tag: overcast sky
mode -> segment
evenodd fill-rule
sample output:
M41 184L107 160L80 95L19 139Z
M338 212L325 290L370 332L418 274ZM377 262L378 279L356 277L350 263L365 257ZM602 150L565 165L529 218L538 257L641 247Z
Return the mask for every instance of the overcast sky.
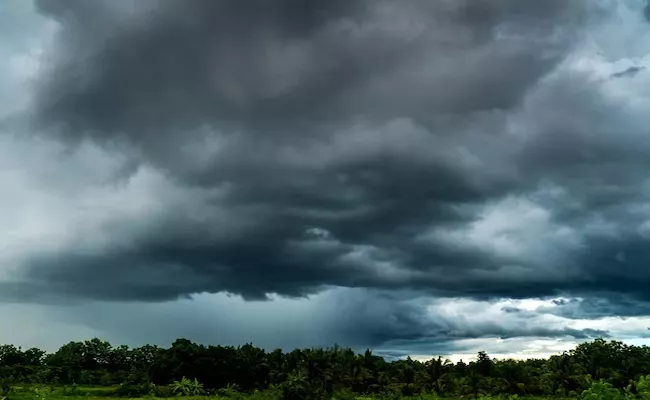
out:
M598 337L650 344L650 6L644 0L271 0L3 0L0 4L0 315L0 342L54 349L67 341L99 337L118 344L168 344L178 336L209 344L255 344L269 349L339 345L395 356L467 358L482 349L497 357L545 356Z

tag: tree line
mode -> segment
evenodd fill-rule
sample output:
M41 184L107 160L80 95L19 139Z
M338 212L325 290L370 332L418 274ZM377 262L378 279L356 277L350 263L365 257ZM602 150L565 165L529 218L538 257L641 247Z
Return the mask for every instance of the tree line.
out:
M425 362L409 359L388 361L368 350L362 354L341 347L268 351L248 344L237 347L227 346L206 346L179 338L168 348L150 345L133 348L113 345L97 338L81 342L69 342L51 354L35 348L25 350L11 345L0 346L0 378L18 383L61 385L118 385L123 394L133 396L153 385L168 386L174 382L195 380L206 390L233 390L244 392L288 387L325 396L341 390L358 393L397 393L401 395L414 395L425 392L453 396L471 396L505 394L519 395L572 396L589 388L593 382L601 381L615 388L634 392L634 386L638 379L650 373L650 348L599 339L578 345L575 349L546 359L502 360L493 359L484 352L479 352L476 361L453 363L438 356Z

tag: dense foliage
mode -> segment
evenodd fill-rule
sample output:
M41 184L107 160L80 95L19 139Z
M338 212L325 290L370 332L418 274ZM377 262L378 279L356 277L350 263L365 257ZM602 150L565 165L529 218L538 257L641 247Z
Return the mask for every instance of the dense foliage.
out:
M584 392L596 400L612 388L634 394L650 385L643 377L650 373L650 348L626 345L615 341L607 342L601 339L579 345L574 350L546 359L520 360L494 360L481 351L476 361L452 363L439 357L423 362L408 359L389 362L369 351L362 355L342 348L296 350L289 352L278 350L267 352L250 344L237 347L203 346L184 339L176 340L169 349L148 345L136 348L124 346L113 347L108 342L93 339L83 342L70 342L51 355L35 348L24 350L11 345L0 346L0 377L3 382L28 383L102 385L119 385L117 395L136 396L150 393L153 387L165 387L159 395L188 395L209 392L249 392L268 389L281 391L285 399L323 398L339 392L371 393L393 393L403 395L413 395L425 392L449 396L476 396L494 394L564 396L579 394L588 389L597 393Z

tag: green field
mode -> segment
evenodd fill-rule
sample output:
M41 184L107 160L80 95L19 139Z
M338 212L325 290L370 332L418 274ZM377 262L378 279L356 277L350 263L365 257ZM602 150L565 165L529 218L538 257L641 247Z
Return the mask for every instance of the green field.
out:
M61 386L57 387L40 385L22 385L13 387L10 393L6 396L6 400L81 400L136 399L155 399L160 398L153 395L149 395L137 397L118 397L119 386ZM285 398L280 391L266 390L249 393L239 393L235 392L195 396L182 396L182 400L214 400L218 399L229 400L246 399L273 400ZM421 394L414 396L402 396L393 394L375 395L360 395L347 392L341 392L333 394L332 399L345 400L376 400L384 399L388 400L405 399L439 400L464 398L473 400L473 396L453 397L440 397L434 394ZM551 397L529 396L522 397L505 395L499 396L491 396L479 395L478 400L500 399L505 400L546 400L550 399L557 400L563 400L563 397ZM299 396L294 400L300 400Z

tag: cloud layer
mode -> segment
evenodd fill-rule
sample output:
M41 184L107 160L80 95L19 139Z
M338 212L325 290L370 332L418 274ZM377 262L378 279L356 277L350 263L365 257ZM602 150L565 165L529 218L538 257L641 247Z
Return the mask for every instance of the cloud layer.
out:
M131 173L120 181L126 186L147 185L147 179L164 179L169 188L157 188L160 208L145 224L113 218L103 245L88 252L73 248L54 259L49 253L28 261L28 276L86 297L168 299L197 292L231 291L255 299L270 293L298 296L330 286L420 289L443 295L530 297L577 291L641 291L645 284L645 169L649 147L644 145L647 96L620 80L635 80L635 88L649 77L641 70L643 59L629 60L637 75L623 74L588 48L590 30L601 31L614 4L554 1L543 6L515 1L411 2L398 8L392 2L281 2L243 5L233 1L152 1L115 5L102 1L103 13L83 2L41 0L37 9L62 26L36 94L35 119L43 134L75 144L86 139L124 155ZM634 24L646 26L639 3Z

